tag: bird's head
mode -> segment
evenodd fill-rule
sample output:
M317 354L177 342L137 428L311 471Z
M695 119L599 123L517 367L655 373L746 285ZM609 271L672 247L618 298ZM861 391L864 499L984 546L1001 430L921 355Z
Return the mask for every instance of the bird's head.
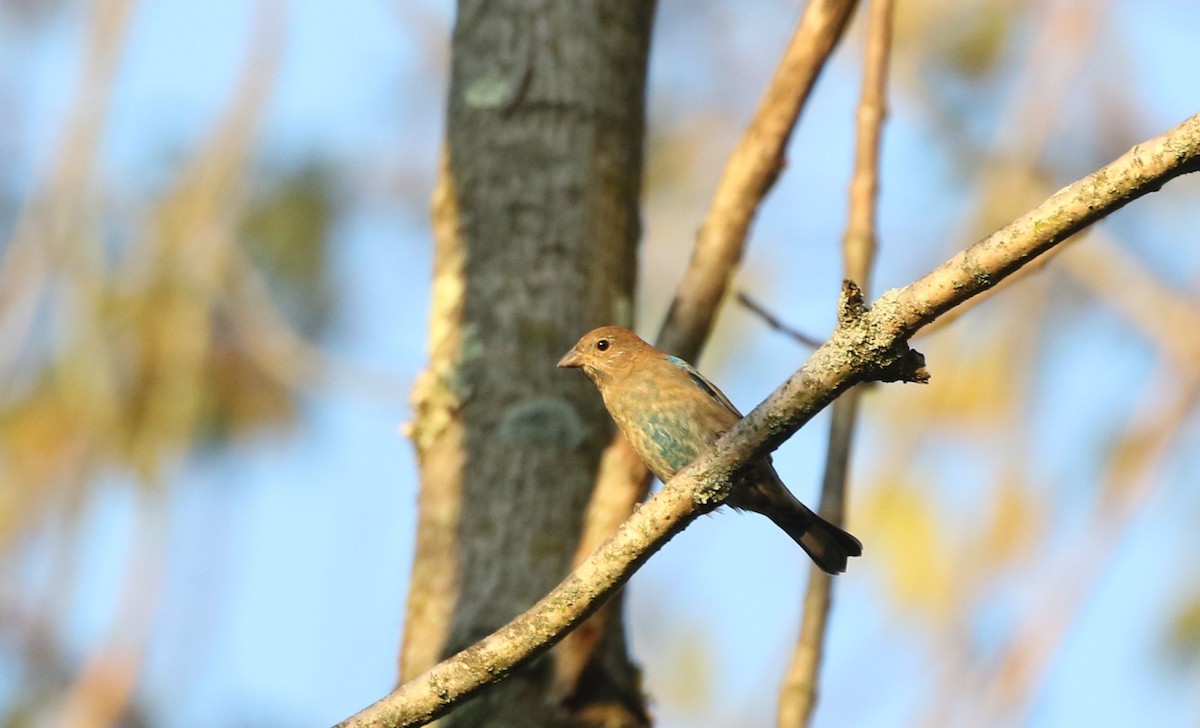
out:
M642 352L653 348L628 329L615 326L605 326L593 330L582 337L558 362L558 367L579 368L593 381L599 385L618 377L632 369L636 356Z

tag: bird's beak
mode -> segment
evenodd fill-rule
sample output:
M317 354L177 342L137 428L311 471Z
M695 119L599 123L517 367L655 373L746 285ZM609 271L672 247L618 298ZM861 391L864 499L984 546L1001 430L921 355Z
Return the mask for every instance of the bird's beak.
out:
M562 357L557 364L558 367L567 368L575 368L582 367L585 362L585 357L580 352L573 348Z

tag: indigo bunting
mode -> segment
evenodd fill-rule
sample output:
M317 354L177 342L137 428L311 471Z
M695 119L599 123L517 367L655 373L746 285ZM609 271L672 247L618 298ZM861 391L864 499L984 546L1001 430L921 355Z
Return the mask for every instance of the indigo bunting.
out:
M559 361L557 366L579 368L598 387L608 411L634 450L661 481L665 482L690 463L743 417L722 392L682 359L662 353L627 329L609 325L589 332ZM812 512L789 492L773 468L769 455L751 462L742 481L737 484L726 502L733 507L764 514L798 543L824 572L835 574L845 571L848 557L861 555L862 545L856 538Z

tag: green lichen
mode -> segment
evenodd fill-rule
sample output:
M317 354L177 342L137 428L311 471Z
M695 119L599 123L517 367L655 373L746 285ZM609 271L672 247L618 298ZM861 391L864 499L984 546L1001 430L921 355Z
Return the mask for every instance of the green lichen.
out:
M466 87L463 98L466 104L471 107L488 109L502 107L506 105L513 94L514 86L512 79L505 76L496 69L490 69L485 75L470 82Z
M589 430L573 406L565 399L550 397L541 397L523 400L511 406L503 413L497 431L499 438L505 441L516 444L541 446L558 449L569 450L579 446L588 436Z

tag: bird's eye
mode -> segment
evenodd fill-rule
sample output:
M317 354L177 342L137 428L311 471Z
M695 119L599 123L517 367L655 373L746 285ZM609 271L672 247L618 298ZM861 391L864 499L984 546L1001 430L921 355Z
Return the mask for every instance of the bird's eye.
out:
M596 342L596 349L603 352L608 349L610 344L609 340L605 339L601 339Z

